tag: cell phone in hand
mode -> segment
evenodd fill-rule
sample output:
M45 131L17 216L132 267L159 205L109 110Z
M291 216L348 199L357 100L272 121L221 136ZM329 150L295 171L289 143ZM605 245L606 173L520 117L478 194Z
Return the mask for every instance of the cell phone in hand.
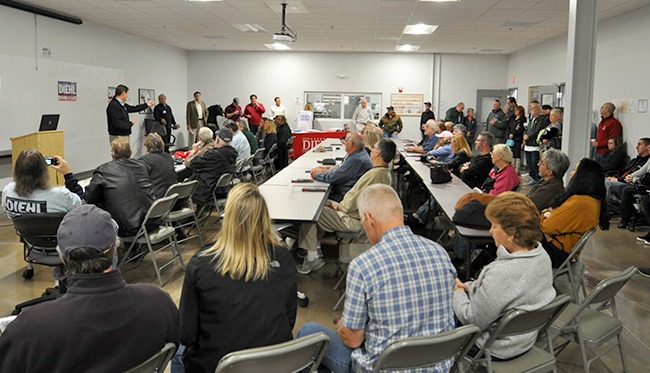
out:
M55 157L44 157L45 161L48 166L53 165L58 165L58 159Z

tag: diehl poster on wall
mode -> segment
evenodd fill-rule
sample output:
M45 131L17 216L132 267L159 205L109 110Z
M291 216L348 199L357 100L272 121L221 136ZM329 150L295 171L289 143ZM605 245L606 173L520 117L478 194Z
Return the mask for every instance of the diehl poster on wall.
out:
M58 101L77 101L77 82L72 82L58 81Z

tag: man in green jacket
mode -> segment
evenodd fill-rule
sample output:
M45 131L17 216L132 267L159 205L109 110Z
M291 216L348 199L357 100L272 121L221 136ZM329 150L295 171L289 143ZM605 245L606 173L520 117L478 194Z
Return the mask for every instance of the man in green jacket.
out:
M396 138L401 131L403 127L402 121L400 117L394 110L393 106L387 106L387 113L382 117L380 121L379 126L383 131L383 137L388 138Z

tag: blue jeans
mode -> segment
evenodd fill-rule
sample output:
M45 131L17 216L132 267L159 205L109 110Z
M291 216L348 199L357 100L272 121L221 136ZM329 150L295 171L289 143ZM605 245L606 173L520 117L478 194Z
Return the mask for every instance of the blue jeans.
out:
M423 225L427 225L436 210L436 202L431 196L428 201L427 201L418 208L415 214L420 220Z
M388 133L384 131L383 133L383 137L386 138L396 138L398 137L398 133L396 132L391 133L393 134L388 134Z
M529 174L532 180L539 180L540 178L538 172L538 166L540 154L539 151L525 151L526 163L528 165L529 169Z
M351 355L352 349L346 346L340 339L337 333L332 329L316 323L310 322L303 325L297 333L297 338L304 336L321 332L326 333L330 339L330 344L323 358L322 363L324 365L335 373L346 373L350 372L351 360Z
M618 196L618 190L621 186L626 185L630 185L619 181L615 181L605 180L606 193L607 201L610 201L612 198L612 192L614 192L614 194L620 198L620 196Z
M185 345L180 344L177 350L170 363L171 373L183 373L185 372L183 363L182 358L183 355L185 350Z

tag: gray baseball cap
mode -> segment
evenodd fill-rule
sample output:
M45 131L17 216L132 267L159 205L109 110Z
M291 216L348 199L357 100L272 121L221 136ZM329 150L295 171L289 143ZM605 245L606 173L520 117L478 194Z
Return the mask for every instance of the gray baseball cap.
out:
M231 131L229 129L225 128L222 128L217 131L217 136L222 140L226 142L230 142L232 139L233 135Z
M116 241L118 226L116 222L112 219L110 214L94 205L87 204L78 207L66 214L61 223L58 229L57 235L59 250L61 254L66 255L71 251L80 248L90 248L95 249L100 253L112 247Z

